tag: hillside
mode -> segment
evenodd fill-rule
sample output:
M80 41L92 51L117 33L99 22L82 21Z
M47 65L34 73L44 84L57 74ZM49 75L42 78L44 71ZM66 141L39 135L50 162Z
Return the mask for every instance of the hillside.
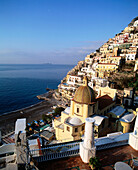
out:
M109 81L112 86L109 87L119 90L123 90L125 88L134 87L137 91L138 89L138 75L137 71L138 67L138 17L135 17L126 28L119 33L116 34L113 38L109 38L109 40L100 47L96 51L91 53L85 57L84 61L79 61L77 65L71 70L68 73L66 77L62 80L60 85L58 87L59 96L63 96L61 97L66 101L71 99L74 95L76 89L83 84L83 80L84 76L87 76L88 81L88 85L94 89L97 95L99 94L99 90L98 92L99 87L104 87L108 84L107 81Z

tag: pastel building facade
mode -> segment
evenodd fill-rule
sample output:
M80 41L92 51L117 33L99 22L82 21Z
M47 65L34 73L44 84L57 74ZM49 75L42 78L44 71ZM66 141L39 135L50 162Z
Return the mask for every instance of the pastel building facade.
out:
M107 86L100 86L97 88L98 94L98 96L108 95L109 96L115 100L117 92L117 89L113 89L108 86L108 81L106 85Z
M117 64L111 63L99 63L97 66L96 70L98 73L98 77L100 78L109 77L110 74L117 71L118 67Z

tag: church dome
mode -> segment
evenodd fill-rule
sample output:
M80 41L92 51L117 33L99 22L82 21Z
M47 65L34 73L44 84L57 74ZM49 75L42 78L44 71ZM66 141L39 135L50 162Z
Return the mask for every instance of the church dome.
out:
M86 104L90 104L95 101L95 95L93 89L88 86L81 86L76 90L75 95L73 99L73 101L78 102L76 103Z
M63 111L69 114L70 112L70 107L68 107Z
M81 125L82 123L81 119L77 118L78 117L74 117L70 119L69 122L71 124L75 126Z

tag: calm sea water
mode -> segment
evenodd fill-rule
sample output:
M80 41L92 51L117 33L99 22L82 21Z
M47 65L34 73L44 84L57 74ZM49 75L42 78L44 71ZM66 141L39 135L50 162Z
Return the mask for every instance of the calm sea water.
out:
M66 76L67 72L73 68L75 66L69 65L59 65L44 64L40 65L0 65L0 114L1 114L19 109L29 106L38 102L40 102L39 101L36 96L40 94L42 94L46 92L46 88L56 89L62 78Z

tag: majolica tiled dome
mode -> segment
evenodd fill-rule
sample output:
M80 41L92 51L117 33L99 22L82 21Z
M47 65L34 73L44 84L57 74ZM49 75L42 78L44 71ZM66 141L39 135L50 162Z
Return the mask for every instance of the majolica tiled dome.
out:
M95 101L95 95L93 89L88 86L81 86L76 90L75 95L73 101L78 102L76 103L86 104L90 104Z

